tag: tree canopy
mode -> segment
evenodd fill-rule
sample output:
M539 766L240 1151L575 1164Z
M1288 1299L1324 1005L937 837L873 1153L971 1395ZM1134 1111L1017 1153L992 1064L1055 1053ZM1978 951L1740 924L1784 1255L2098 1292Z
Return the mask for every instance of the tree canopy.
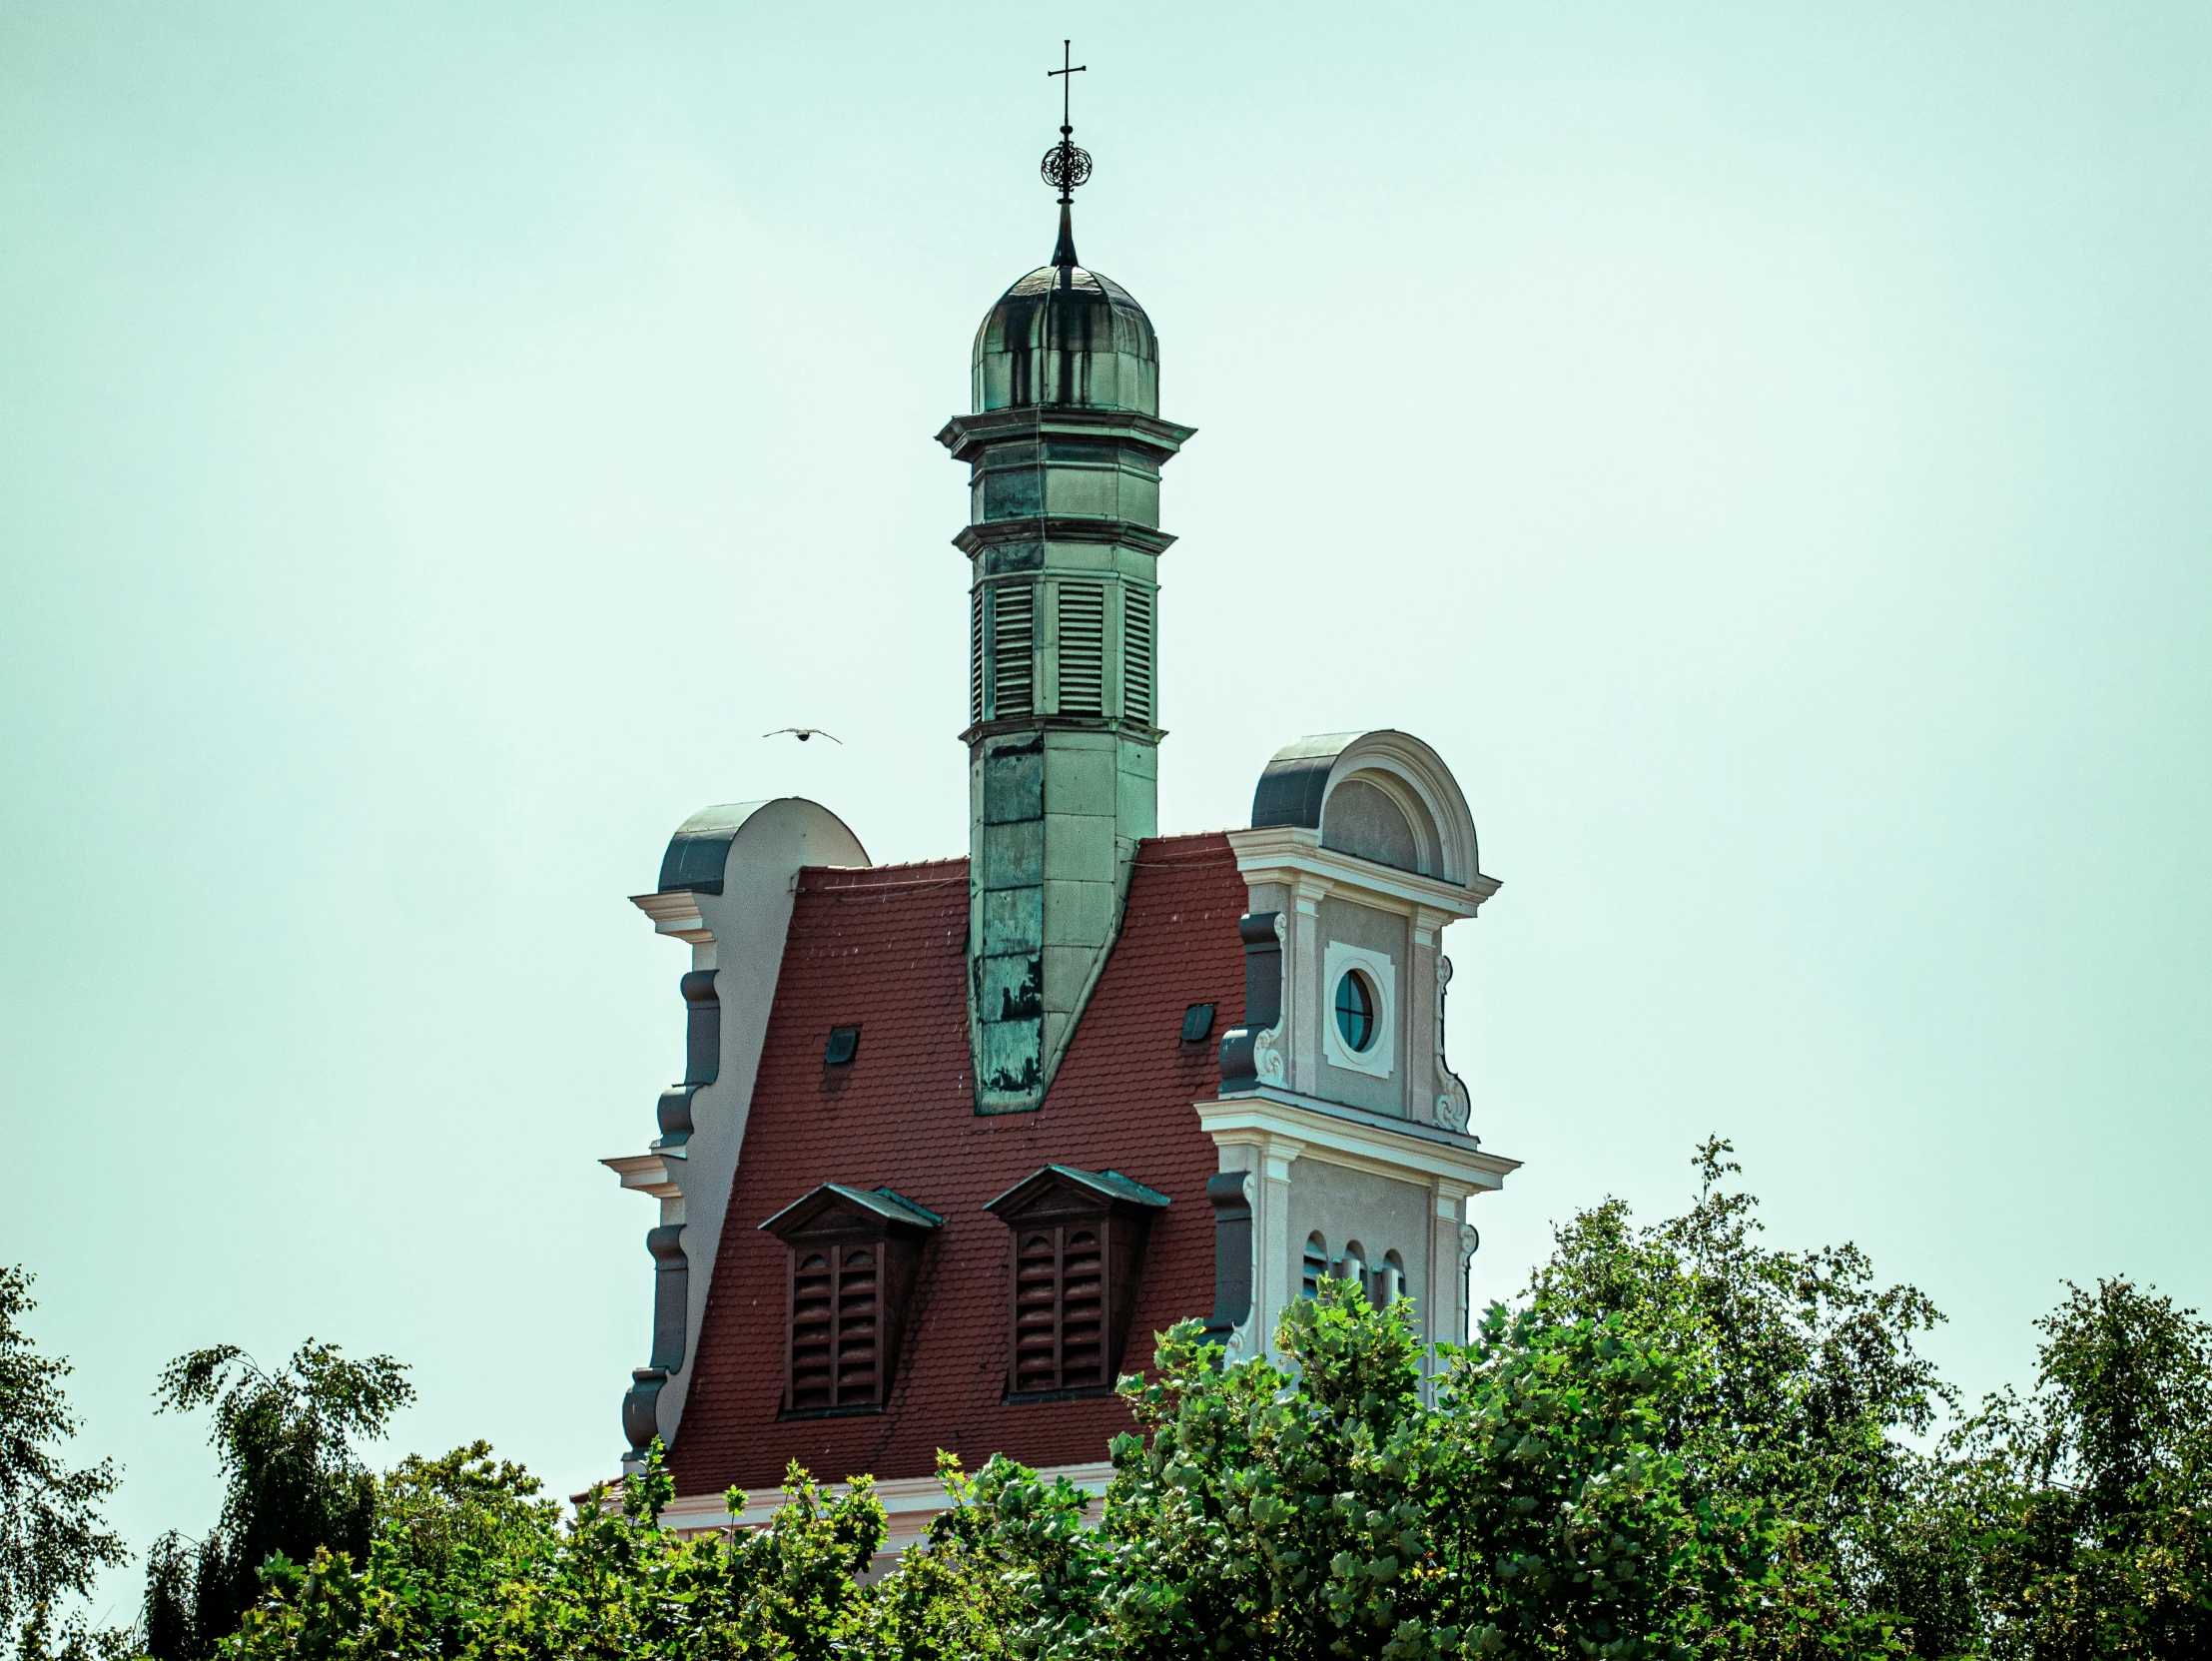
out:
M149 1555L143 1622L147 1652L158 1661L202 1661L229 1635L261 1594L263 1566L274 1557L305 1562L324 1549L366 1562L376 1524L377 1484L355 1444L381 1435L391 1414L413 1398L403 1365L386 1355L352 1361L337 1346L310 1339L276 1372L267 1371L236 1345L221 1344L181 1355L163 1371L156 1391L157 1411L207 1409L226 1486L220 1515L208 1534L193 1542L173 1531L157 1540Z
M65 1447L80 1427L68 1404L64 1381L73 1370L66 1358L40 1354L21 1322L36 1305L29 1292L34 1277L19 1266L0 1266L0 1652L10 1646L37 1654L56 1642L65 1649L82 1647L88 1636L81 1621L57 1630L53 1620L58 1600L87 1593L98 1570L125 1562L129 1556L121 1538L106 1526L99 1507L117 1487L119 1476L111 1461L73 1467L65 1456Z
M229 1483L219 1523L196 1547L170 1537L153 1561L145 1638L162 1661L1153 1661L1226 1655L1268 1661L1871 1660L1876 1657L2168 1661L2212 1653L2212 1326L2153 1289L2115 1278L2076 1288L2042 1322L2034 1383L1964 1409L1919 1348L1939 1314L1914 1287L1882 1284L1855 1246L1772 1247L1723 1141L1698 1151L1698 1198L1683 1215L1643 1225L1615 1201L1577 1215L1515 1304L1490 1306L1466 1346L1419 1346L1405 1304L1375 1308L1351 1281L1329 1280L1283 1313L1272 1358L1228 1364L1192 1321L1161 1334L1152 1371L1120 1382L1134 1428L1115 1439L1103 1498L999 1456L972 1473L940 1456L949 1507L895 1564L884 1558L885 1514L865 1476L833 1489L794 1466L769 1524L679 1536L658 1524L673 1491L657 1446L643 1469L567 1514L481 1441L371 1475L358 1453L409 1393L398 1363L309 1342L275 1375L226 1346L180 1358L162 1377L164 1407L210 1408Z

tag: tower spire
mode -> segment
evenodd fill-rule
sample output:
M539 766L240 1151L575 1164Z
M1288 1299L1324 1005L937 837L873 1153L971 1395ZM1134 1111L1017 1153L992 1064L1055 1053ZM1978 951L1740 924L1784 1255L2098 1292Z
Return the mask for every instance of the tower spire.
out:
M1159 557L1174 539L1157 525L1160 472L1193 430L1159 417L1157 337L1133 297L1094 269L1078 269L1070 214L1074 190L1091 175L1092 158L1074 144L1065 80L1081 70L1064 42L1064 122L1041 170L1060 198L1061 230L1053 264L1027 273L1002 295L973 339L971 413L952 418L938 435L968 471L970 521L955 540L970 561L969 653L970 911L967 1010L977 1112L996 1114L1040 1109L1113 945L1140 842L1157 833L1157 747L1163 735L1157 666Z
M1051 264L1063 273L1062 285L1069 283L1066 275L1078 266L1072 227L1072 191L1088 181L1094 168L1091 154L1072 143L1071 92L1073 74L1087 71L1088 66L1072 65L1072 41L1064 39L1064 67L1048 72L1050 78L1063 78L1064 111L1060 142L1046 153L1040 168L1045 182L1059 190L1060 224L1058 239Z

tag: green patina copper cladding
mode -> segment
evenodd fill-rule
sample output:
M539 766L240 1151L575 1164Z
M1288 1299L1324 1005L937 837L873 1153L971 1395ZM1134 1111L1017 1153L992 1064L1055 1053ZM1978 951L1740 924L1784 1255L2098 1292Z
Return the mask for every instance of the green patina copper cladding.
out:
M1135 843L1156 833L1156 559L1173 539L1157 529L1159 468L1194 430L1157 419L1157 340L1140 307L1115 285L1075 265L1070 261L1026 276L1005 295L979 330L974 353L974 414L951 420L938 436L971 470L971 522L954 541L972 559L970 720L971 796L970 1014L978 1112L1019 1112L1038 1107L1116 934Z

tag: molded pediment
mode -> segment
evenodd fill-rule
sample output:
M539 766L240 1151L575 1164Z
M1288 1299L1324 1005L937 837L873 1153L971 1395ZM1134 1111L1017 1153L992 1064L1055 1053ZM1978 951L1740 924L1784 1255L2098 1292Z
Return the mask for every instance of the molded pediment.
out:
M986 1209L1009 1223L1063 1215L1096 1215L1105 1210L1127 1215L1150 1215L1167 1208L1169 1198L1116 1172L1093 1173L1056 1164L1042 1169L986 1204Z
M919 1237L943 1226L945 1219L885 1188L870 1191L827 1182L758 1226L788 1243L803 1238L896 1232Z

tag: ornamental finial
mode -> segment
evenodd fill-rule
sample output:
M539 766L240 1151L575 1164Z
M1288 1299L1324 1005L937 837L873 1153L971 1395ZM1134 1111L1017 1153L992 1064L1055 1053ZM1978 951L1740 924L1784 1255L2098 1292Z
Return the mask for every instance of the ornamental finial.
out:
M1072 191L1088 181L1094 168L1091 154L1072 143L1071 94L1073 74L1087 71L1087 67L1072 64L1072 41L1064 40L1064 67L1049 72L1049 78L1063 78L1064 108L1060 142L1045 154L1040 171L1046 183L1060 191L1061 227L1053 261L1054 266L1069 270L1078 265L1072 233Z

